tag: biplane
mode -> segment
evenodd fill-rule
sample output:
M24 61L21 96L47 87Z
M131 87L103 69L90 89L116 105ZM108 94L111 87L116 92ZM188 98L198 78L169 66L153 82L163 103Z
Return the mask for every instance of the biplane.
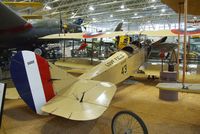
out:
M89 70L78 77L75 77L61 69L53 64L48 62L43 58L36 54L30 51L22 51L17 53L11 60L11 67L10 65L11 76L14 83L20 96L32 110L39 114L47 113L63 117L68 119L75 120L83 121L96 119L103 114L103 113L108 107L116 91L116 84L120 83L129 77L134 73L138 71L139 67L145 62L145 58L146 52L145 47L136 47L126 46L119 51L115 53L107 59ZM58 35L59 37L55 35L47 36L42 39L48 38L55 39L59 38L63 39L80 38L95 38L116 37L116 31L115 33L87 34L81 34L75 33ZM154 43L155 46L166 41L166 36L160 40Z

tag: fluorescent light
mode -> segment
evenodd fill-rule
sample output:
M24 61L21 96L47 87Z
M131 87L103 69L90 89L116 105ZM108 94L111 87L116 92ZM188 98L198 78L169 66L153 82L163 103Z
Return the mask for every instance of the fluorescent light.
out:
M194 15L193 19L197 19L196 15L195 17Z
M69 17L73 19L74 18L80 18L82 16L78 16L72 15L74 16Z
M57 12L52 12L51 15L54 15L60 13L56 11Z
M164 13L166 14L162 13L159 15L162 16L171 15L169 14L168 14Z
M158 65L160 63L153 62L150 64L154 65Z
M112 13L110 16L111 17L113 17Z
M121 5L120 8L123 9L124 9L124 5Z
M139 14L135 13L133 14L136 16Z
M161 12L165 12L166 10L165 9L161 9Z
M50 6L46 5L44 8L47 10L51 10L52 8Z
M95 9L91 6L90 5L89 10L93 11Z
M129 11L131 9L127 8L126 9L122 9L114 11L116 12Z
M141 18L144 16L133 16L135 17L130 17L134 19Z

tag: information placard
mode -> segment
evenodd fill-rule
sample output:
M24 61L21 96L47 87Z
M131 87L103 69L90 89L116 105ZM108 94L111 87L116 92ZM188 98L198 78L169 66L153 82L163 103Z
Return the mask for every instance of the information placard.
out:
M4 103L6 90L6 84L4 83L0 83L0 127L1 125L3 112Z

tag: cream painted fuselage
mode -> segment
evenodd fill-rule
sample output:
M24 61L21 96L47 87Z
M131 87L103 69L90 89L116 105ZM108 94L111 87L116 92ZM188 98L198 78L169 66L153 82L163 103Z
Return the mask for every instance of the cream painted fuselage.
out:
M145 49L143 48L141 49L137 48L135 49L134 49L133 53L130 53L122 50L118 52L117 52L110 57L104 61L87 72L81 75L79 78L93 80L110 82L114 84L117 84L125 80L126 79L139 69L140 66L144 63L145 59Z

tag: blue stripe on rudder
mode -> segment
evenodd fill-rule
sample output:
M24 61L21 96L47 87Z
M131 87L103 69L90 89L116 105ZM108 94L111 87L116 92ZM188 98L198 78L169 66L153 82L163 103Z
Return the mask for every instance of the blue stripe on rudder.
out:
M30 108L36 112L36 111L33 99L31 92L30 86L29 84L27 75L22 54L22 52L18 52L14 57L12 57L11 61L10 70L12 79L15 85L20 96L26 103Z

